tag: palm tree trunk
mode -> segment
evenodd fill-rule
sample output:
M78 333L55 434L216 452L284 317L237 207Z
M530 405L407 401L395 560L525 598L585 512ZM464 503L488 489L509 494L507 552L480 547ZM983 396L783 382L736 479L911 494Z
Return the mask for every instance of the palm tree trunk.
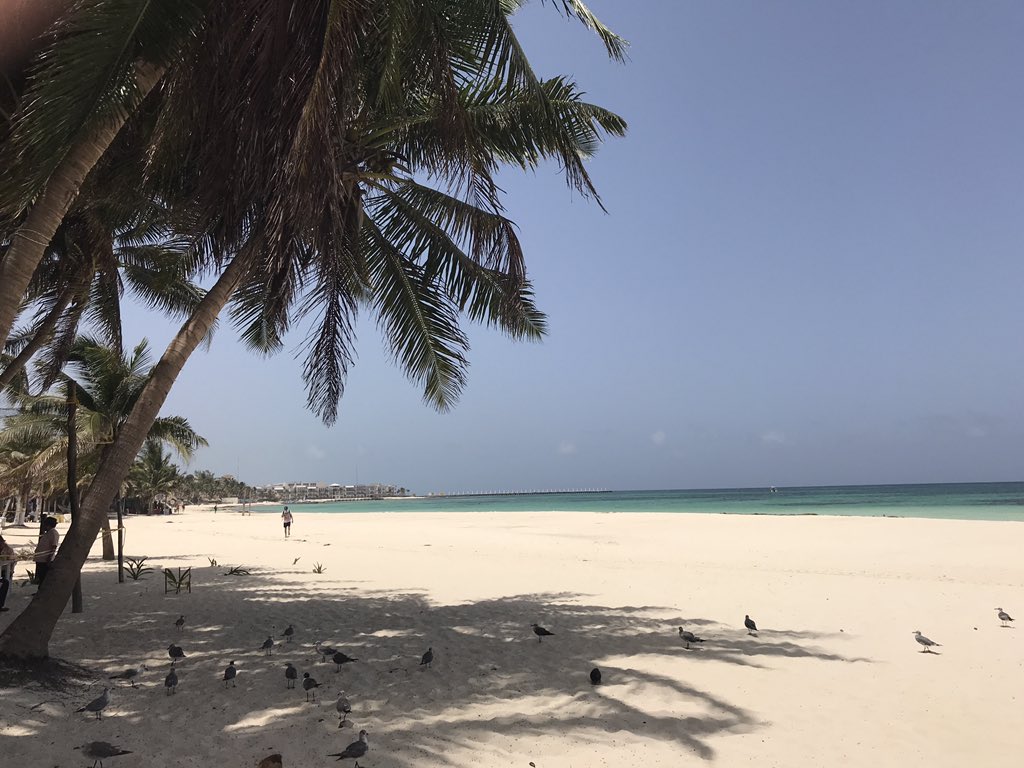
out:
M91 135L82 138L69 152L50 177L41 195L32 206L26 219L13 235L7 252L0 264L0 349L5 344L15 321L26 289L54 234L76 198L86 177L108 148L128 118L130 112L124 109L118 116L97 127ZM142 97L148 94L163 75L163 68L146 65L139 65L136 84Z
M102 560L107 561L112 561L116 558L109 518L109 516L105 516L102 522L101 528L102 534Z
M0 635L0 656L16 659L41 659L48 657L48 644L54 628L61 615L109 508L142 445L172 386L188 358L212 328L217 317L238 285L253 255L252 249L244 249L229 265L167 347L116 439L105 453L93 481L83 499L78 521L69 531L36 597L27 607Z

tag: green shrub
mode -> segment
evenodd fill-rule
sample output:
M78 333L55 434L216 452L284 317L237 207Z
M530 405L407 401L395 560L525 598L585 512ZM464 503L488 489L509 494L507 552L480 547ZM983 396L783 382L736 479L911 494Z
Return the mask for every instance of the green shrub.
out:
M137 581L145 574L150 572L154 569L144 564L148 557L143 556L141 557L129 557L125 559L126 561L124 568L128 575L133 581Z

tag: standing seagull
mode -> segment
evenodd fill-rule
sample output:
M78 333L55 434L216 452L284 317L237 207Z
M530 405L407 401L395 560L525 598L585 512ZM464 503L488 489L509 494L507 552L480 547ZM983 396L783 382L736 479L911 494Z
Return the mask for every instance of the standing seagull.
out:
M231 682L232 687L235 687L235 679L237 674L237 670L235 666L235 661L231 661L228 666L224 671L223 678L226 688L229 681Z
M282 634L282 636L286 638L286 642L292 642L295 631L293 625L289 624L288 626Z
M310 701L310 693L312 693L312 700L315 701L315 688L321 686L308 672L303 674L303 687L306 692L306 700Z
M340 728L344 726L351 711L351 705L348 699L344 696L343 692L339 692L339 696L336 705L336 709L339 714L343 716L339 723L338 728Z
M758 630L755 621L751 619L749 615L745 615L744 625L750 635L756 635Z
M166 676L164 684L167 691L167 695L169 695L176 692L176 688L178 684L178 678L173 667L172 667L168 675Z
M88 757L94 759L93 768L102 768L104 758L109 758L122 755L131 754L131 751L124 750L107 742L101 741L95 741L75 748L80 749Z
M95 713L97 719L101 719L101 712L109 705L109 688L104 687L102 694L79 709L75 712L82 712L86 711Z
M1012 622L1015 620L1001 608L997 608L998 617L1002 623L1001 626L1006 627L1008 626L1007 622Z
M168 654L171 659L173 665L177 660L187 658L181 647L177 646L172 643L168 648Z
M428 650L421 656L420 666L426 666L430 669L434 656L432 647L428 647Z
M295 687L295 686L298 675L297 669L289 661L285 667L286 686L289 690Z
M268 636L261 646L261 649L265 651L265 655L272 655L272 649L274 645L273 637Z
M551 632L545 628L535 623L531 624L534 633L538 638L538 642L542 642L542 636L554 636L555 633Z
M180 615L178 619L175 621L175 625L179 632L182 631L185 621L184 615Z
M336 672L340 672L341 666L347 663L358 661L358 658L350 657L342 652L338 651L333 654L332 660L337 665Z
M923 646L923 650L920 652L932 652L930 647L934 646L941 647L941 644L934 641L923 635L919 630L915 630L914 633L916 642Z
M704 640L695 635L691 632L683 629L685 628L679 626L678 630L679 636L686 644L686 648L689 649L692 642L704 642Z
M328 756L337 757L338 761L348 758L354 758L356 761L353 768L358 768L358 758L365 756L368 750L368 732L362 729L359 734L359 740L350 744L340 753L329 754Z
M113 676L111 676L107 679L116 680L120 679L129 681L132 688L137 687L134 681L136 677L140 677L148 668L144 665L139 665L141 666L127 669Z
M602 680L602 676L600 670L596 667L591 670L589 677L592 685L597 685L601 684Z
M330 647L326 647L322 645L322 641L317 640L314 644L316 650L322 657L322 662L326 660L327 656L332 656L339 651Z

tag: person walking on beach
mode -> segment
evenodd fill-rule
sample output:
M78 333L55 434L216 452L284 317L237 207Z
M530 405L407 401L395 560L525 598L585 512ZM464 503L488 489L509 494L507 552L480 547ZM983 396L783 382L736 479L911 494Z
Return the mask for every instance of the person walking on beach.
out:
M8 611L10 609L5 606L6 599L12 582L15 565L17 560L17 556L14 550L0 533L0 612Z
M286 538L290 536L290 529L293 519L292 514L287 506L285 506L281 516L283 522L284 534Z
M59 535L56 529L57 523L56 518L47 516L42 521L42 531L35 549L34 560L36 564L36 585L42 585L51 564L55 558L60 539Z

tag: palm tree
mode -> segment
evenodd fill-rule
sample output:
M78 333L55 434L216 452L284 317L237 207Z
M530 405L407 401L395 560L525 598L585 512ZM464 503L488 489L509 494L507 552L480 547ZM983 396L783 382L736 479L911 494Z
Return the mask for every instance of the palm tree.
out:
M199 4L185 0L106 0L72 5L51 2L39 17L53 20L30 61L14 59L0 74L3 81L18 89L17 106L12 117L0 123L0 165L10 172L0 192L0 242L7 246L0 268L0 349L5 345L29 284L47 246L76 199L85 180L128 120L158 83L169 61L173 60L203 17Z
M176 465L172 463L170 452L165 451L160 441L149 437L144 444L143 448L128 474L128 485L134 494L144 499L146 504L145 509L150 510L155 500L160 496L171 492L180 480L180 474Z
M105 450L114 442L146 383L151 367L147 340L141 341L129 355L124 355L93 338L80 336L69 351L69 370L61 376L57 391L38 396L20 396L16 401L20 411L7 418L0 432L0 447L34 445L35 450L30 463L17 466L14 471L23 473L30 467L34 476L50 478L57 482L65 475L69 440L65 425L67 404L71 398L77 403L76 430L79 467L76 473L78 487L89 487ZM207 441L193 430L186 419L178 415L155 418L147 437L173 449L187 461L199 446L207 445ZM113 560L115 556L108 517L104 514L102 523L103 539L103 560Z
M275 351L297 314L316 313L318 324L309 342L304 372L310 406L328 422L333 421L353 349L352 324L359 307L375 314L397 360L435 408L450 408L465 382L466 344L459 319L489 323L516 338L540 338L545 321L534 305L519 241L503 210L494 172L502 163L531 168L547 158L557 160L576 190L597 197L583 164L605 133L622 134L623 120L583 100L572 82L536 78L508 20L518 0L345 0L287 3L263 1L212 4L194 40L167 71L149 103L155 112L148 146L151 170L146 179L173 208L187 213L204 260L220 269L220 275L159 360L114 443L105 452L82 508L83 527L67 537L38 598L0 637L0 653L21 657L45 656L47 641L108 507L182 367L228 303L246 341L263 351ZM612 55L621 55L623 45L576 0L561 0L561 7L598 31Z
M35 317L27 329L8 340L9 356L0 358L0 390L15 379L39 350L50 345L41 370L42 388L48 387L65 361L83 319L101 331L107 343L118 350L122 345L120 302L126 290L136 299L171 316L186 317L195 307L204 292L190 280L196 267L188 239L175 234L169 210L158 201L132 190L109 202L102 199L102 190L115 183L110 169L122 159L105 160L91 177L83 196L61 224L29 286L25 301L36 308Z

